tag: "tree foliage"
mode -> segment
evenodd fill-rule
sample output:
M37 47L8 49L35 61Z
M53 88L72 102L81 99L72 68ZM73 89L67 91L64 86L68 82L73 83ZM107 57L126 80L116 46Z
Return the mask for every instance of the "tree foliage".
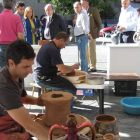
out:
M112 6L108 0L89 0L89 2L90 6L97 7L100 13L102 19L103 18L114 18L116 14L116 13ZM73 5L73 3L77 0L52 0L52 1L55 5L55 12L57 13L61 13L63 15L67 15L74 14ZM42 0L44 3L48 3L51 1L49 0ZM110 0L113 1L119 1L117 0ZM41 0L37 0L37 2L41 1Z
M116 14L117 14L110 3L107 1L105 3L101 3L98 5L97 6L97 7L99 10L101 18L106 19L110 19L115 18Z

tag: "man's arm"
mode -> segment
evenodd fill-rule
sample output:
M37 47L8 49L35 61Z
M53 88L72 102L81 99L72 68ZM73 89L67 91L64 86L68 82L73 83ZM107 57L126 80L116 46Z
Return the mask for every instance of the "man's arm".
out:
M92 40L93 39L91 35L90 33L89 35L90 30L89 29L89 22L88 15L86 13L85 15L81 15L81 24L84 31L87 36L88 36L89 40Z
M22 39L24 39L23 26L22 21L19 15L15 15L16 17L16 26L17 34L17 38Z
M25 100L24 104L28 104L41 106L45 106L43 101L41 97L43 96L41 94L38 98L27 95L25 99Z
M67 74L65 73L69 73L73 71L75 70L73 69L78 69L79 67L79 63L77 63L71 66L69 66L62 64L56 65L57 67L61 72L62 73Z
M89 34L89 30L90 32L89 27L89 22L88 15L86 14L82 14L81 17L81 25L85 34Z
M47 138L46 130L39 124L33 121L30 116L28 112L24 107L19 107L21 108L9 110L7 111L10 116L23 127L25 128L25 130L34 136L41 140L46 140Z
M24 34L22 33L18 33L18 39L25 39L24 36Z

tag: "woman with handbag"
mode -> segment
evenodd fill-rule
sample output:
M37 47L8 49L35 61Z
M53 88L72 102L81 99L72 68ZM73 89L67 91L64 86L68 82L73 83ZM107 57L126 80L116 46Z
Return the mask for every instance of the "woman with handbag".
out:
M24 17L26 22L26 26L27 32L26 41L31 44L37 44L37 40L36 36L38 33L38 28L36 28L36 25L34 19L34 13L33 8L29 6L29 8L28 6L25 10Z

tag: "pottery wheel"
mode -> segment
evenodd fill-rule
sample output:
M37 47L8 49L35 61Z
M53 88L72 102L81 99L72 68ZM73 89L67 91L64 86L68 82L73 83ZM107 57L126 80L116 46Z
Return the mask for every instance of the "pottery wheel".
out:
M67 75L61 75L61 72L60 72L56 75L59 75L66 79L70 81L71 83L76 84L80 83L85 82L86 75L89 73L82 71L77 71L79 70L75 71L75 75L71 76Z
M86 122L90 122L87 118L77 114L71 113L71 114L75 116L77 121L77 125L78 127L81 123ZM50 127L46 126L43 121L44 117L44 115L40 116L34 119L34 121L35 121L43 126L46 130L47 136L48 134L48 130L49 132ZM61 136L66 134L66 132L60 129L56 129L53 131L53 135L57 137L60 135L61 135ZM81 131L80 131L77 133L86 134L90 131L90 128L88 127L83 128Z

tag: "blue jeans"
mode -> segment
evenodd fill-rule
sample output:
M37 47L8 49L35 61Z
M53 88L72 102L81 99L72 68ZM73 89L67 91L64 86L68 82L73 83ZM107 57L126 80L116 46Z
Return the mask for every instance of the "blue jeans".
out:
M78 46L78 49L80 53L81 65L81 70L87 72L88 72L88 64L86 52L87 50L88 40L88 36L84 34L85 35L82 35L78 37L76 37L76 41Z
M39 81L40 80L34 79L36 81L34 82L41 86L48 88L51 88L58 91L63 91L71 93L74 95L76 95L76 89L73 85L73 89L65 89L65 86L64 88L60 87L51 86ZM73 100L72 98L70 108L71 112L74 112L72 111L73 109ZM66 80L65 78L64 80ZM59 84L59 83L58 82L58 84ZM71 85L70 84L70 86L71 86Z
M5 44L0 44L0 69L3 69L1 68L7 65L7 62L5 58L5 55L7 48L9 45Z

